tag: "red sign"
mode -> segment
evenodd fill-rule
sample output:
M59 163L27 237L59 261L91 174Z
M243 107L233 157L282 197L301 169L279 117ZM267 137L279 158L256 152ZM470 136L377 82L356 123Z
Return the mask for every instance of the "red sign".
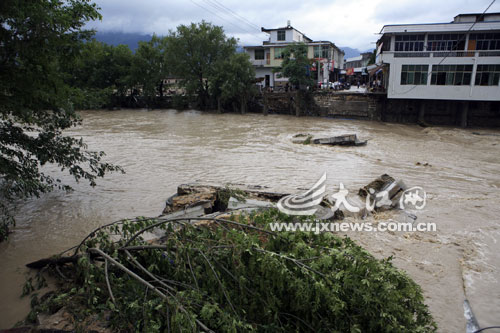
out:
M346 75L354 75L354 68L349 68L347 69L346 70Z

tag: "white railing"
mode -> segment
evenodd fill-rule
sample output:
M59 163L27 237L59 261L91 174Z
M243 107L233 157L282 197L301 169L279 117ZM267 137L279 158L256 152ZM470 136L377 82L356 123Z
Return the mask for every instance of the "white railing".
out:
M262 66L269 65L270 63L270 61L263 59L265 60L251 60L252 64L255 66Z
M392 54L396 57L400 58L405 57L435 57L437 58L446 57L500 57L500 50L483 50L479 51L474 51L423 51L419 52L411 51L406 52L404 51L399 51L395 52L391 51L383 51L382 54Z

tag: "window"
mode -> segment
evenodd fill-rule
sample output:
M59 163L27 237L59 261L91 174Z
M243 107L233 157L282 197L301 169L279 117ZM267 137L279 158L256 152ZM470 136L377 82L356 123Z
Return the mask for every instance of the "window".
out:
M395 47L395 51L400 51L398 52L405 51L413 52L416 51L423 51L424 41L424 37L426 37L422 34L423 35L397 35L396 38Z
M277 40L280 41L285 41L286 39L286 31L284 30L278 30L277 33Z
M432 70L431 85L470 85L471 81L472 71L472 65L433 65Z
M284 48L274 48L274 59L282 59L283 57Z
M428 65L403 65L401 73L401 85L427 85L428 71Z
M265 49L255 49L254 54L254 55L255 60L264 60L264 55L265 57L264 50Z
M323 45L319 46L314 46L314 58L329 58L329 46L327 45Z
M499 86L500 70L500 65L477 65L477 68L475 80L475 85L486 86Z
M469 40L475 40L476 42L476 50L500 50L500 33L476 33L470 35Z
M461 50L465 49L465 34L428 34L427 49L429 51L444 51Z

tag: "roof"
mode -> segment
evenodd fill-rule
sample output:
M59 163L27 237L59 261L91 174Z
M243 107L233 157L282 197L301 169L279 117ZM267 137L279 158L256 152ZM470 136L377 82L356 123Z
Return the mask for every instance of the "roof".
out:
M500 21L486 21L488 22L483 22L443 23L410 24L404 24L384 25L381 30L380 34L388 33L419 32L423 33L428 32L465 32L471 30L471 31L500 30Z
M493 15L500 15L500 12L494 12L492 13L464 13L456 15L454 18L461 16L477 16L482 15L486 16Z
M303 35L304 38L309 40L312 41L312 40L303 33L297 29L296 29L290 25L287 25L289 26L278 28L273 28L269 29L262 27L261 26L261 31L263 32L270 33L271 31L284 30L294 30L298 32Z
M398 24L384 25L380 32L381 34L389 32L421 32L434 31L438 32L453 31L467 31L472 28L471 25L473 25L474 30L494 30L492 29L500 30L500 25L490 23L499 23L500 21L490 20L470 22L457 22L457 18L462 17L467 17L482 16L486 17L493 16L500 16L500 12L495 12L491 13L464 13L456 15L452 22L432 23L403 24ZM402 31L402 30L397 28L408 27ZM426 26L430 30L425 29Z
M280 43L274 43L264 42L263 45L253 45L243 46L244 49L251 49L255 48L255 49L259 48L280 47L294 44L296 42ZM331 45L341 53L345 53L343 50L336 46L333 42L329 41L311 41L304 44L309 45L314 45L329 44Z
M360 55L360 56L348 58L345 59L345 62L349 62L360 61L364 58Z

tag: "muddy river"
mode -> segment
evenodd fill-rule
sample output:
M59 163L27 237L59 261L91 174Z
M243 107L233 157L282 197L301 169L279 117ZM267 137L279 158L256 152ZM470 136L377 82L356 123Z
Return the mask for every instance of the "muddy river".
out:
M67 133L76 137L83 137L91 149L107 151L107 161L123 166L127 174L112 174L101 180L95 189L84 183L76 184L67 176L62 177L76 188L72 193L54 192L20 204L15 231L7 242L0 244L0 328L10 327L27 313L29 300L20 298L26 263L58 252L75 244L92 229L102 224L122 218L159 215L164 207L166 198L175 192L178 184L196 181L224 183L229 182L269 186L278 191L294 192L315 183L324 172L328 173L327 189L333 193L341 181L351 193L383 173L387 173L411 186L421 186L427 193L427 207L416 213L419 222L434 222L437 226L437 232L399 233L349 233L353 238L379 258L393 256L395 265L407 271L423 288L426 300L442 332L465 332L463 301L468 298L481 326L500 325L500 193L500 137L493 130L466 130L451 128L428 128L386 123L270 115L205 114L195 111L178 112L171 110L152 111L123 110L111 112L95 111L82 112L84 124ZM369 142L365 147L330 147L294 144L291 137L298 133L311 133L318 137L354 133ZM395 218L388 212L375 217L380 220Z

